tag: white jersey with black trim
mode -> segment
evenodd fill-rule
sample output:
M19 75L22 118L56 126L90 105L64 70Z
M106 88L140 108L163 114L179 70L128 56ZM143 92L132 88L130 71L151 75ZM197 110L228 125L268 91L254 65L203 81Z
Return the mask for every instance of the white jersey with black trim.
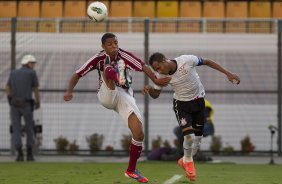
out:
M196 66L199 66L203 64L203 62L202 58L192 55L182 55L174 59L175 60L177 65L177 69L175 73L171 75L166 75L170 77L171 77L171 81L169 82L174 92L174 96L173 94L174 99L181 101L190 101L195 99L200 98L205 96L205 91L198 74L196 70ZM161 90L163 88L154 84L154 88L157 89ZM165 75L160 74L156 72L156 76L159 77L164 77Z

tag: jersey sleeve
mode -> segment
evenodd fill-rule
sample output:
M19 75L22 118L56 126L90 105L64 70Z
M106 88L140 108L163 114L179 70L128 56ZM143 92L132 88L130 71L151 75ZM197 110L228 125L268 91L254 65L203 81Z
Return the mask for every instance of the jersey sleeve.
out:
M183 55L179 57L188 63L188 64L194 67L197 66L203 65L203 59L200 57L198 57L194 55Z
M37 75L35 71L33 71L32 76L32 87L38 87L39 85L39 83Z
M144 70L142 69L144 64L146 63L139 58L133 54L129 52L122 49L119 49L119 53L122 60L123 59L125 61L126 67L132 70L136 71L140 71L140 72Z
M98 64L101 59L102 56L98 54L95 55L91 58L83 65L77 70L76 69L76 74L80 77L82 77L88 73L89 72L95 69L96 69L96 68Z

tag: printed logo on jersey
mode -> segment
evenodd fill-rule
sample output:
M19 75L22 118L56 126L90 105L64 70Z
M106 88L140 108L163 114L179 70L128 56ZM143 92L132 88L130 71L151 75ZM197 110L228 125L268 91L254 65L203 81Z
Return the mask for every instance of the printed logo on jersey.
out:
M182 65L178 70L181 75L184 75L188 73L188 72L185 68L184 69L185 65Z
M181 126L183 126L187 124L187 122L185 118L181 118L180 123Z

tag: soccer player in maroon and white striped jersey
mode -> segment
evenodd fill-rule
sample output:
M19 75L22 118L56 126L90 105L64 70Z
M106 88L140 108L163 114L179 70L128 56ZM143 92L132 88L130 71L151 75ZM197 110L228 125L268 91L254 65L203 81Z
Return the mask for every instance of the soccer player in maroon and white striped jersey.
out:
M133 91L131 87L132 82L129 70L144 72L156 85L165 86L169 83L170 79L169 77L161 79L157 79L156 77L149 67L140 59L131 53L118 47L118 41L116 36L112 33L105 33L101 38L103 50L91 58L79 69L72 76L67 90L64 96L64 101L70 101L73 97L72 93L74 88L81 77L85 76L89 72L96 69L99 73L100 86L98 92L98 98L101 104L108 109L116 111L120 116L129 128L132 134L132 139L130 147L130 156L128 168L125 172L125 176L131 178L135 179L139 182L143 183L147 183L148 179L140 174L136 168L136 163L141 153L144 136L141 113L136 104L135 98L133 96Z

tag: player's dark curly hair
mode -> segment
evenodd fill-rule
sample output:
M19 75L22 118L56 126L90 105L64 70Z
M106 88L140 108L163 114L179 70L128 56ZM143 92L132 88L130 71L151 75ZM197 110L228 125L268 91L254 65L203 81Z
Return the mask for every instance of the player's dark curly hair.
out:
M108 32L109 33L105 33L102 37L101 40L102 44L104 44L108 38L112 38L116 37L116 35L112 33Z
M153 63L153 62L157 61L158 62L164 61L165 59L165 58L164 54L157 52L155 53L154 53L150 56L149 61L149 63L152 67Z

